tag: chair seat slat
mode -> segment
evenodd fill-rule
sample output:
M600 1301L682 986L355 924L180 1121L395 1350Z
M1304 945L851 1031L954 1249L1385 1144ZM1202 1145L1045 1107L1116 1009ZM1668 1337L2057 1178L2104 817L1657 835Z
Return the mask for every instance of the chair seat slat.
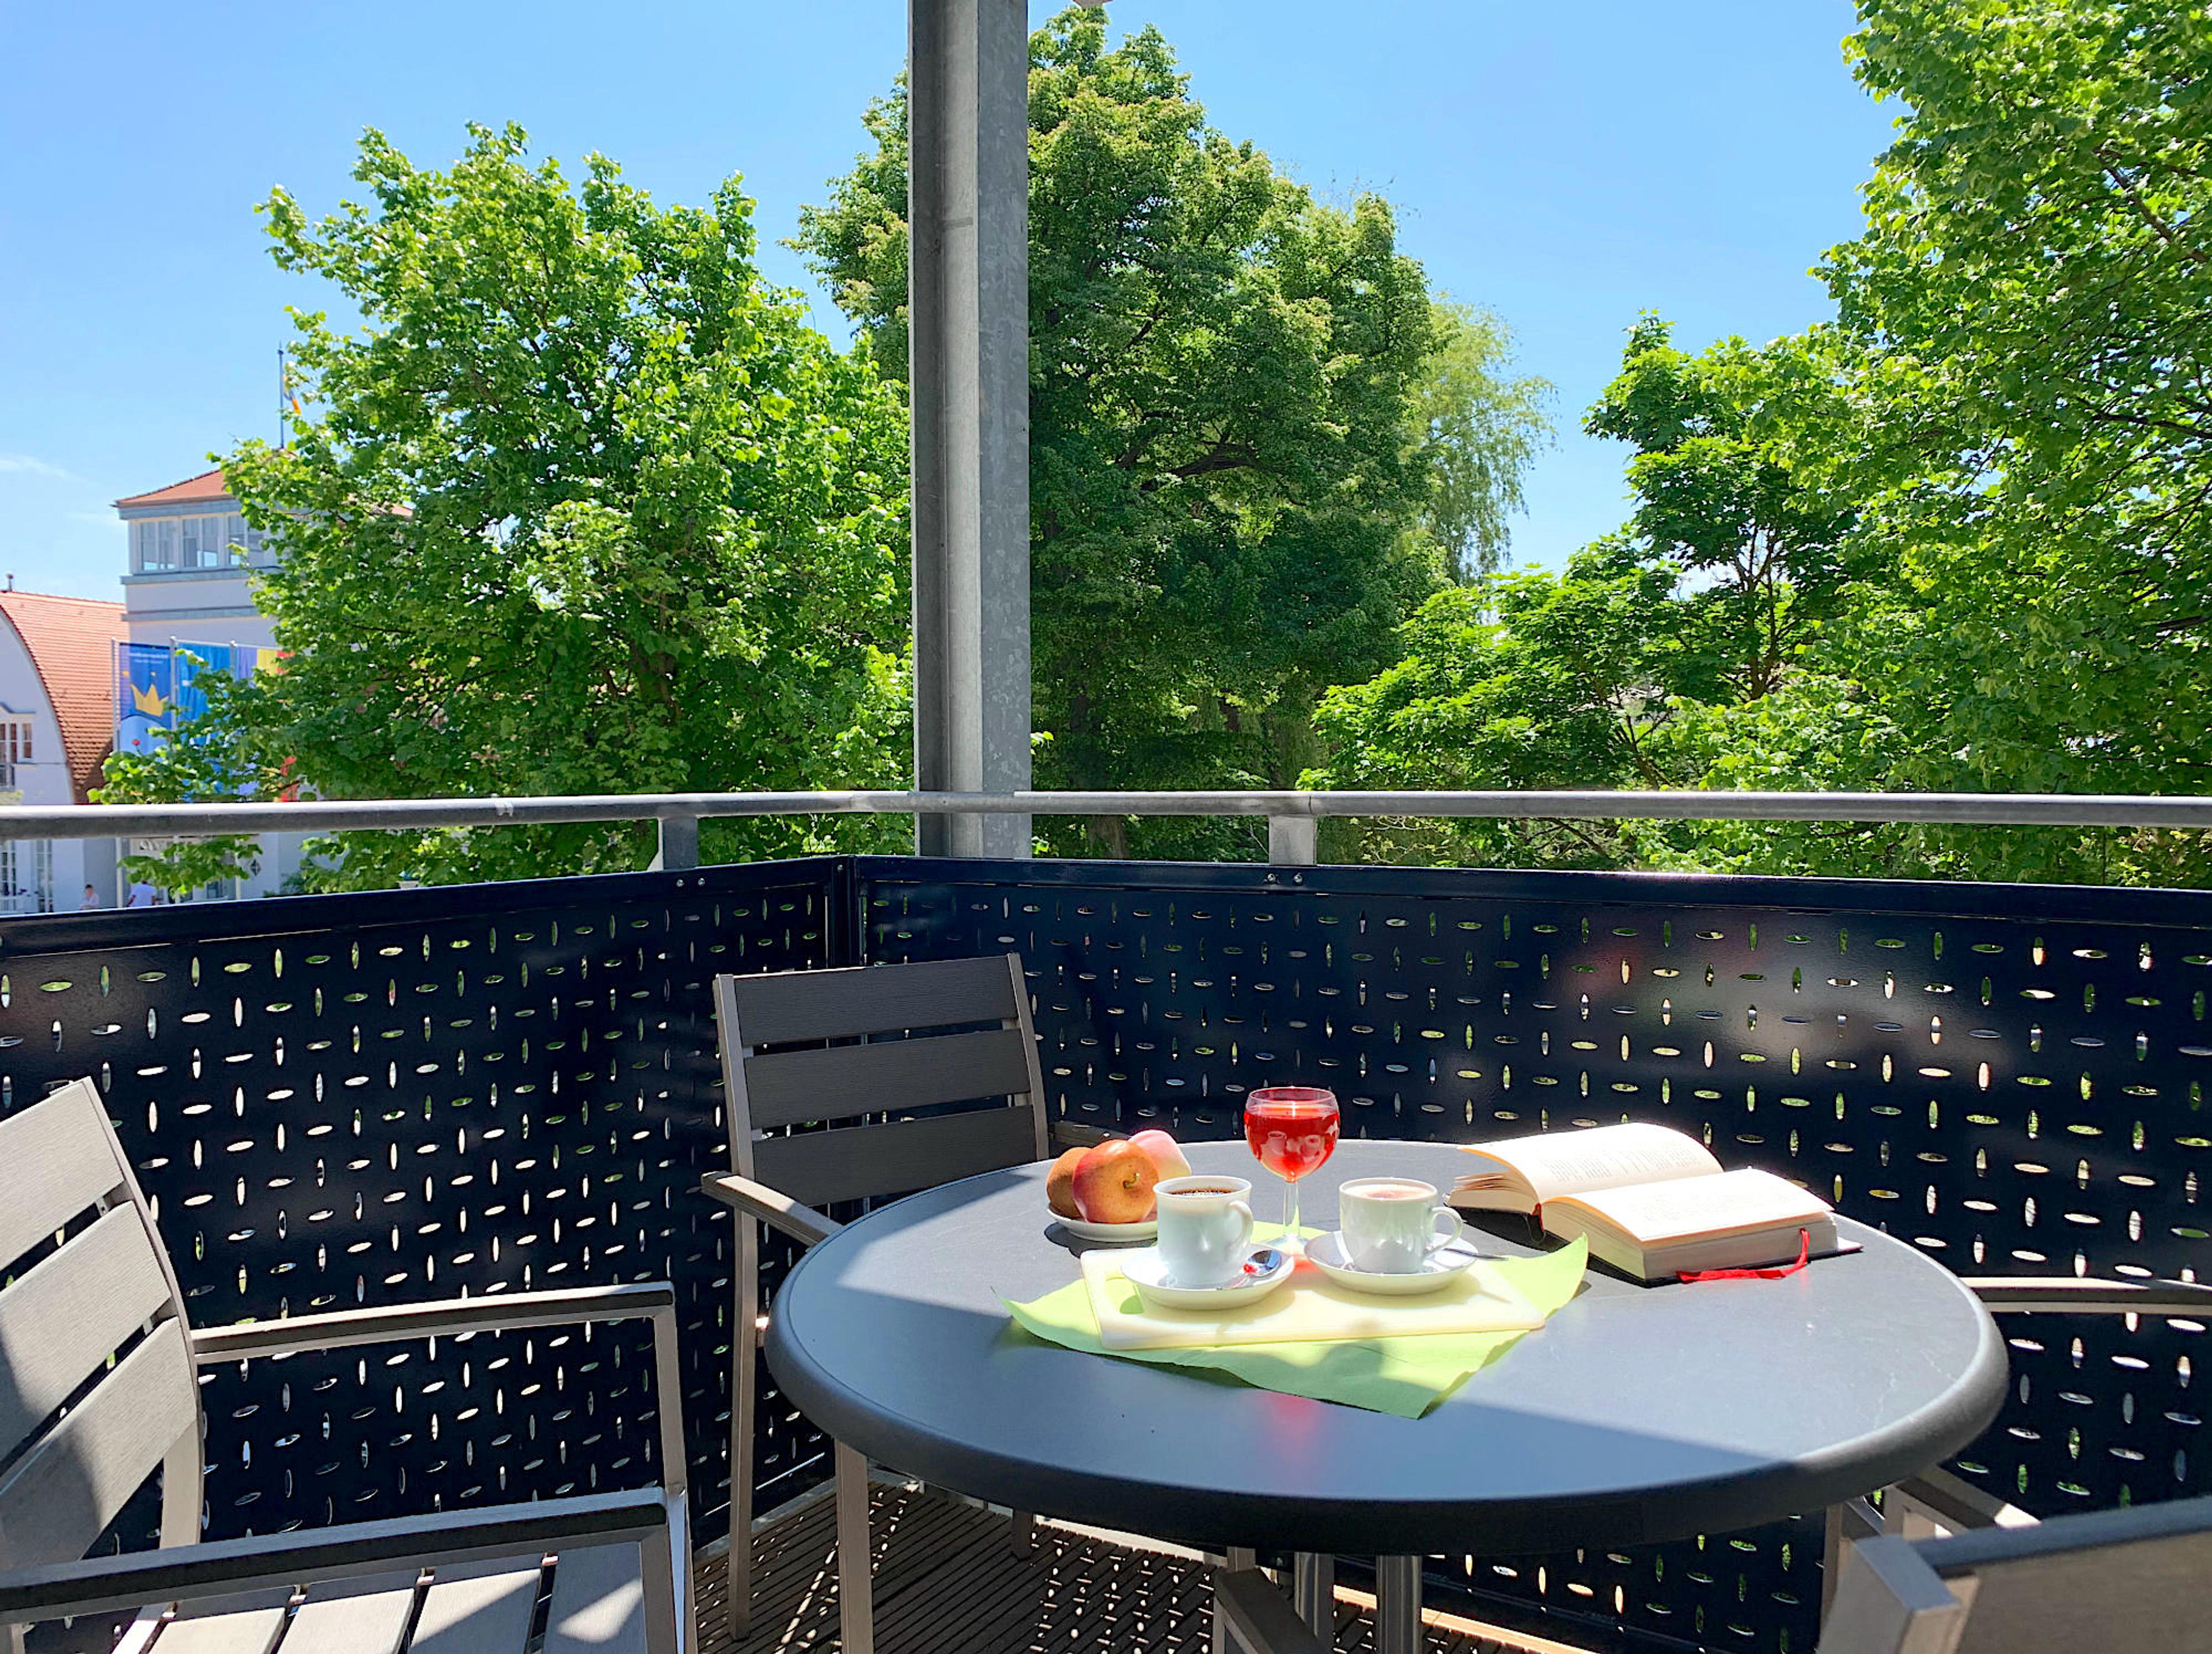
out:
M136 1489L160 1466L171 1446L198 1426L198 1390L180 1324L171 1319L158 1326L106 1375L88 1397L30 1449L0 1483L0 1569L75 1560L82 1555Z
M540 1586L542 1566L538 1558L521 1561L503 1561L435 1570L410 1645L409 1654L526 1654Z
M543 1647L544 1654L647 1654L641 1554L635 1546L618 1545L563 1551L556 1560Z
M749 1047L1007 1020L1015 1016L1015 993L1005 954L911 964L735 978L738 1012L745 1045Z
M0 1359L4 1359L5 1381L0 1383L0 1459L7 1459L94 1372L168 1301L168 1286L162 1263L135 1205L115 1207L0 1292Z
M402 1654L410 1622L414 1617L418 1577L415 1572L383 1575L310 1588L283 1639L283 1654Z
M1030 1108L1000 1106L928 1118L845 1128L760 1141L751 1145L758 1179L811 1205L908 1192L1030 1161L1034 1157L1035 1121Z
M0 1166L8 1169L8 1198L0 1203L0 1269L6 1267L122 1184L103 1108L94 1086L82 1079L62 1088L41 1103L0 1121Z
M153 1646L153 1654L271 1654L286 1631L289 1590L257 1592L246 1597L186 1605L174 1620L163 1626Z
M747 1060L745 1075L754 1126L769 1128L811 1121L834 1121L886 1106L886 1099L900 1109L1025 1094L1030 1082L1028 1043L1018 1029L1010 1028L757 1055Z

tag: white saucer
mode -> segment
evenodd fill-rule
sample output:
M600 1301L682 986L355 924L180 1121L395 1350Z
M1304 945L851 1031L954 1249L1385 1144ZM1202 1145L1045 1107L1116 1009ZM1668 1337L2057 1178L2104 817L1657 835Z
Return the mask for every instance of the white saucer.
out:
M1419 1272L1389 1274L1358 1269L1346 1258L1341 1233L1330 1233L1311 1237L1306 1243L1305 1256L1332 1281L1352 1291L1377 1295L1417 1295L1438 1290L1459 1276L1479 1260L1479 1255L1465 1239L1453 1241L1429 1254Z
M1279 1248L1257 1248L1244 1279L1220 1287L1192 1287L1175 1285L1167 1279L1157 1246L1127 1254L1121 1261L1121 1272L1137 1287L1141 1297L1153 1308L1214 1310L1237 1306L1261 1300L1287 1282L1294 1273L1295 1259ZM1253 1269L1253 1263L1269 1259L1265 1269Z
M1065 1216L1054 1213L1052 1219L1078 1239L1098 1244L1123 1245L1152 1241L1157 1238L1157 1220L1123 1223L1094 1223L1080 1218Z

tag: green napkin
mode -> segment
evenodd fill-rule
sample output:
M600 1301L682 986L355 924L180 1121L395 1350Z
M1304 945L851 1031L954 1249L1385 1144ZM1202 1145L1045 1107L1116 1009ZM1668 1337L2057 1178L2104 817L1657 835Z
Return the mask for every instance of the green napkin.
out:
M1108 1351L1101 1341L1085 1284L1080 1280L1025 1304L1004 1300L1015 1321L1030 1335L1066 1348L1121 1359L1212 1370L1256 1387L1417 1419L1528 1334L1521 1331L1425 1336L1326 1342L1229 1345L1211 1348ZM1583 1279L1587 1257L1586 1243L1579 1239L1547 1256L1493 1260L1501 1274L1547 1318L1573 1298ZM1255 1234L1264 1239L1270 1226L1261 1226Z

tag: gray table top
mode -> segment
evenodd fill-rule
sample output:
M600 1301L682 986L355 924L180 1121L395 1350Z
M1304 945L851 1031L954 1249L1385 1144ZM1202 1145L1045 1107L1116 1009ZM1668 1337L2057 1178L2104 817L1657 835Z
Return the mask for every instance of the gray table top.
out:
M872 1212L800 1259L775 1299L765 1348L784 1395L832 1435L889 1467L1003 1506L1193 1542L1377 1554L1464 1551L1502 1555L1576 1545L1620 1545L1744 1527L1824 1506L1921 1470L1967 1445L1996 1415L2007 1382L2003 1344L1987 1313L1948 1272L1904 1243L1839 1220L1866 1248L1784 1278L1642 1287L1592 1270L1577 1300L1423 1418L1413 1421L1261 1390L1186 1370L1087 1354L1037 1341L1011 1324L1000 1299L1026 1300L1078 1278L1076 1258L1045 1208L1042 1164L951 1184ZM1353 1176L1399 1173L1447 1185L1462 1162L1445 1144L1348 1141L1302 1186L1305 1222L1333 1228L1337 1184ZM1280 1188L1239 1142L1190 1146L1195 1170L1253 1174L1257 1215L1279 1213ZM1528 1251L1484 1233L1477 1244L1495 1256Z

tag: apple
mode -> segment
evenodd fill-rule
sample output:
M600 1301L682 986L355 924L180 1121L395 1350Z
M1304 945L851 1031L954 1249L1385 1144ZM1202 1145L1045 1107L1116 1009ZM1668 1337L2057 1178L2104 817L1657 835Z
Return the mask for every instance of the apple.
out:
M1152 1218L1155 1209L1154 1190L1160 1174L1150 1154L1129 1140L1114 1140L1090 1148L1077 1163L1072 1182L1072 1195L1083 1219L1094 1223L1135 1223Z
M1146 1152L1154 1163L1160 1180L1191 1175L1192 1168L1180 1147L1169 1133L1161 1130L1152 1129L1137 1132L1127 1141Z
M1066 1151L1055 1160L1048 1175L1046 1188L1048 1205L1052 1212L1064 1217L1079 1217L1081 1214L1075 1202L1073 1189L1076 1166L1089 1151L1088 1147L1078 1147Z

